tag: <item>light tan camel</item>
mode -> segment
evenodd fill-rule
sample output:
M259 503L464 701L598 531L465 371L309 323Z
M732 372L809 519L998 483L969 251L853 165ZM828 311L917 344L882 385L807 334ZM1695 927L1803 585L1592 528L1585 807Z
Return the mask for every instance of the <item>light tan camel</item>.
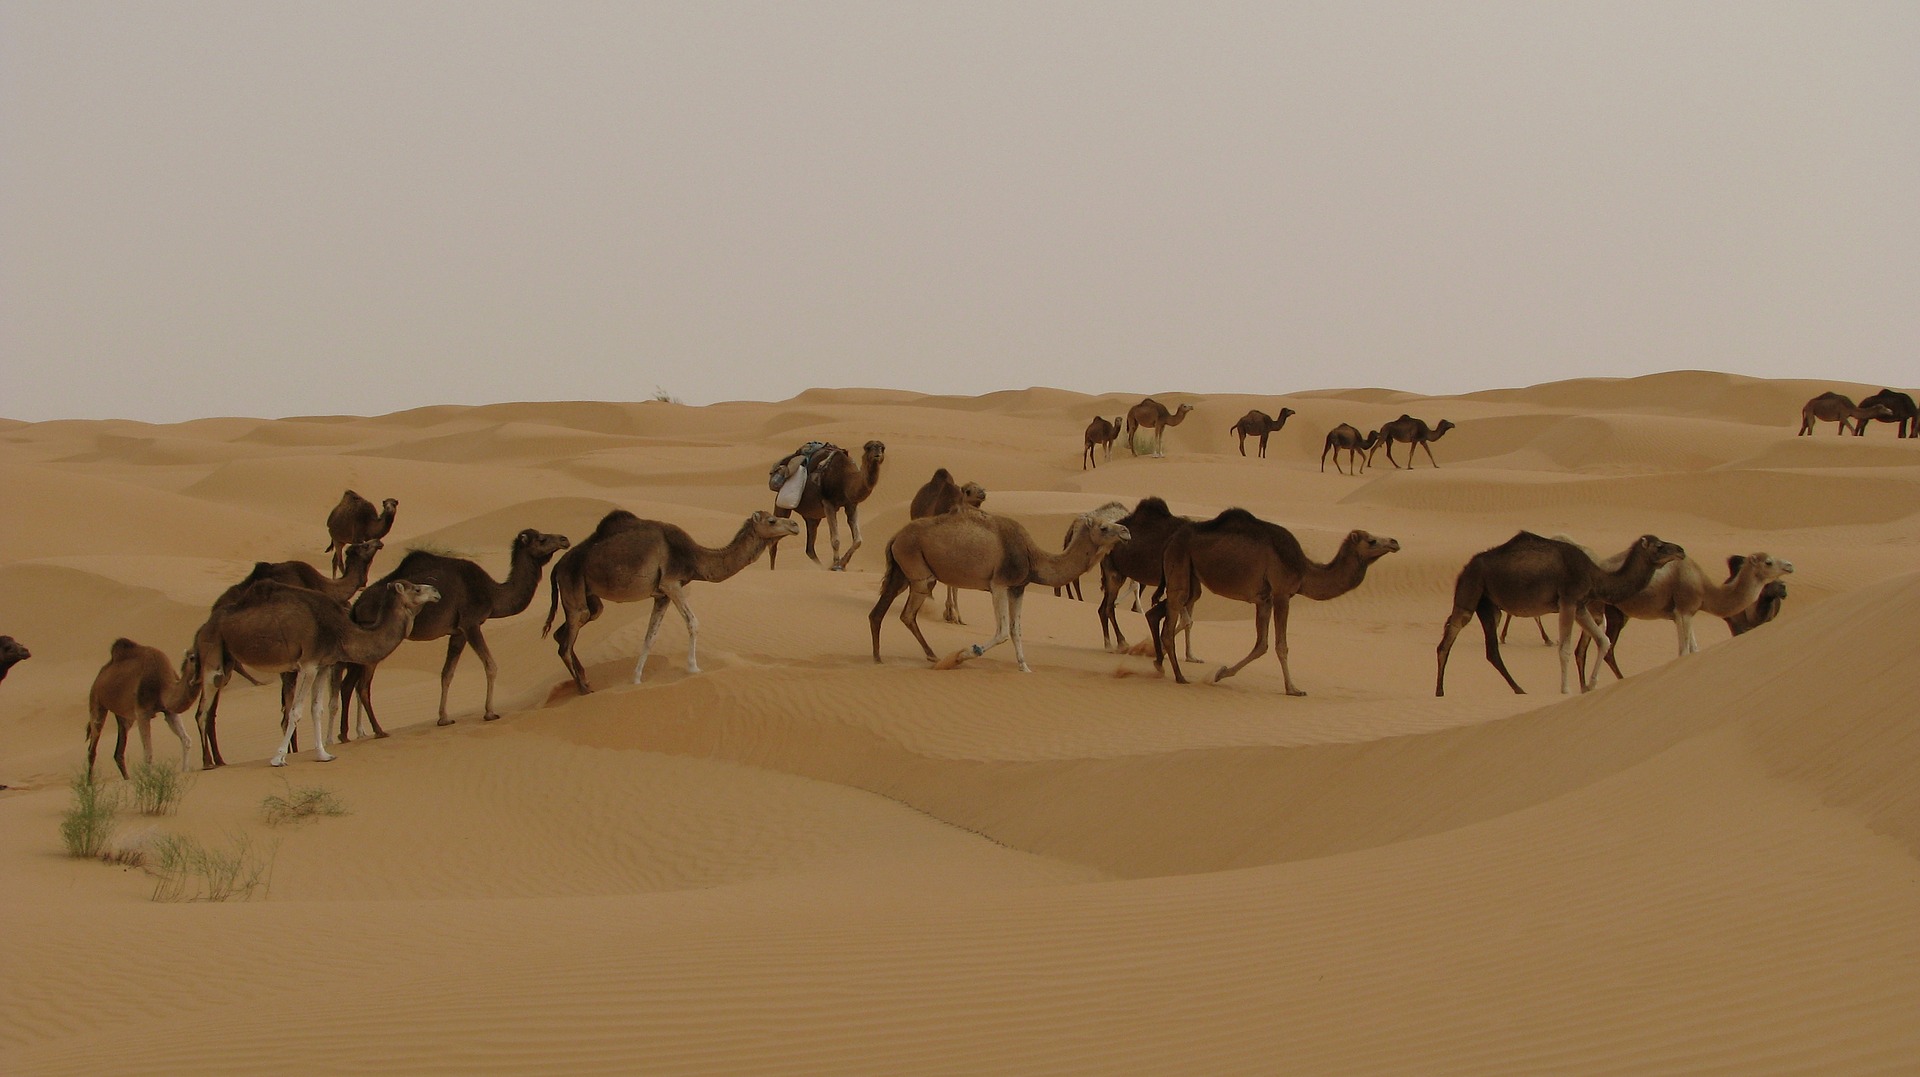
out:
M1288 528L1259 519L1245 509L1231 508L1211 520L1180 527L1168 538L1164 554L1165 596L1146 615L1154 638L1156 670L1164 659L1171 662L1177 683L1187 683L1173 650L1174 634L1191 623L1193 606L1203 588L1220 596L1253 604L1257 640L1248 655L1234 665L1221 667L1212 678L1216 682L1230 677L1269 650L1269 619L1287 696L1305 696L1291 677L1287 631L1291 599L1296 595L1323 602L1357 589L1374 561L1401 548L1397 541L1358 530L1348 533L1330 563L1313 563Z
M31 657L30 650L10 636L0 635L0 680L4 680L7 674L13 666Z
M979 483L957 484L946 468L940 468L915 494L909 505L909 518L914 519L941 514L962 506L978 508L983 504L987 492ZM964 624L957 605L957 589L949 586L947 590L943 620L949 623Z
M1683 657L1699 650L1692 617L1702 612L1725 619L1745 613L1759 600L1765 585L1795 571L1791 563L1758 551L1744 556L1731 581L1716 585L1695 560L1687 558L1659 567L1641 591L1602 608L1609 645L1602 656L1616 677L1623 677L1614 655L1627 620L1672 620L1676 630L1678 656ZM1584 671L1587 641L1582 639L1576 650L1576 664ZM1599 562L1602 568L1610 571L1617 568L1623 554Z
M1729 617L1723 618L1733 636L1738 636L1772 621L1779 615L1788 591L1786 584L1779 579L1766 584L1755 604L1744 611ZM1740 555L1731 555L1728 559L1729 583L1738 576L1745 559Z
M1607 637L1589 605L1622 599L1644 589L1657 567L1684 558L1684 549L1650 534L1639 537L1625 554L1619 570L1603 570L1579 544L1522 531L1505 543L1472 556L1456 579L1452 609L1437 650L1436 696L1444 696L1444 675L1451 649L1461 628L1477 615L1483 630L1487 658L1517 694L1525 694L1504 665L1497 637L1498 614L1503 610L1518 616L1538 616L1557 611L1560 620L1558 641L1562 694L1570 691L1575 623L1605 650ZM1597 663L1591 676L1581 677L1582 691L1591 689L1597 676Z
M1110 501L1071 520L1064 531L1061 546L1063 551L1072 544L1078 533L1085 526L1082 520L1088 517L1104 521L1117 521L1126 515L1128 510L1125 504L1119 501ZM1077 577L1053 588L1054 597L1064 596L1076 601L1084 601L1081 577Z
M631 518L603 522L594 534L565 556L552 574L553 600L547 626L553 626L553 609L564 611L561 625L553 631L560 657L583 695L592 691L575 650L580 630L597 616L604 601L624 602L653 599L650 622L634 669L633 684L642 683L644 666L669 602L681 612L689 633L687 672L696 674L698 622L684 595L685 586L693 582L721 582L743 570L779 539L799 533L798 523L761 511L748 517L727 545L716 548L699 545L682 529L669 523Z
M201 709L197 711L205 767L223 766L214 724L202 714L227 670L238 663L262 672L296 672L296 685L282 744L270 763L284 766L302 709L311 717L317 761L329 761L326 713L332 700L332 669L343 661L369 665L385 658L402 642L420 608L440 597L432 586L399 582L385 585L397 593L381 622L370 630L357 625L337 603L311 590L266 581L252 585L233 606L215 612L194 636L202 682Z
M398 504L397 499L385 499L378 510L366 499L349 488L329 514L327 521L330 543L325 552L333 553L332 570L336 576L341 573L347 547L365 541L384 538L392 528Z
M99 739L109 712L116 717L118 729L113 758L123 779L128 777L125 754L130 724L138 729L145 762L153 763L150 720L160 713L181 744L180 771L190 771L190 741L180 716L197 701L201 686L198 670L199 655L189 648L177 674L165 653L122 637L113 641L108 662L99 670L89 692L89 719L87 727L87 778L92 778Z
M1438 440L1457 425L1451 421L1443 419L1437 426L1431 428L1422 420L1404 414L1397 419L1384 424L1379 430L1376 448L1384 446L1390 462L1395 468L1401 467L1394 458L1392 446L1396 441L1409 444L1409 461L1406 469L1412 469L1415 462L1414 448L1424 448L1432 465L1438 467L1431 450L1431 443ZM1368 461L1370 466L1374 450L1369 450Z
M465 648L470 645L483 664L487 683L482 720L491 721L501 717L492 707L497 667L481 629L489 619L515 616L529 607L547 563L570 544L567 537L527 528L516 534L510 545L508 574L504 581L496 582L474 561L417 550L408 553L399 565L354 603L351 614L356 623L366 628L378 623L394 593L382 585L400 580L433 586L442 597L416 615L406 639L414 641L448 640L442 675L437 725L451 725L447 703L452 678ZM339 741L348 742L348 711L356 698L374 737L386 737L371 704L371 684L378 665L348 664L341 668Z
M1296 413L1293 409L1282 407L1277 418L1268 416L1264 411L1251 410L1231 427L1229 432L1238 436L1240 456L1246 456L1245 441L1249 436L1258 437L1258 456L1263 459L1267 456L1268 439L1270 434L1283 428L1288 419Z
M1358 474L1369 458L1373 449L1380 441L1381 435L1379 430L1371 431L1363 437L1355 426L1343 423L1329 431L1325 439L1320 464L1322 473L1329 451L1333 454L1336 470L1343 474ZM1343 470L1340 466L1340 454L1344 450L1349 455L1349 469Z
M1895 424L1897 438L1907 438L1920 437L1920 409L1911 395L1884 388L1878 392L1863 399L1859 406L1864 409L1883 407L1889 410L1889 415L1858 419L1855 435L1863 435L1867 421L1876 420Z
M1111 421L1097 415L1085 429L1082 459L1083 470L1096 467L1095 452L1096 446L1104 446L1107 460L1111 461L1111 445L1120 436L1122 428L1122 417L1117 416Z
M1191 404L1181 404L1175 412L1170 413L1163 405L1149 397L1132 407L1127 414L1125 424L1125 434L1132 455L1139 455L1134 433L1141 428L1153 430L1153 457L1164 457L1164 432L1166 428L1179 425L1194 408Z
M868 498L879 481L886 448L882 441L872 440L864 444L860 463L856 465L846 452L836 448L822 460L817 475L809 477L797 509L774 508L774 516L784 518L796 513L805 521L807 557L819 563L815 547L818 525L823 518L828 526L830 542L835 556L829 568L835 571L844 570L862 543L858 514L860 504ZM842 555L836 511L844 512L850 533L850 545ZM777 540L769 553L770 570L776 565L778 549Z
M1058 586L1082 574L1128 534L1122 525L1085 515L1067 549L1055 555L1040 549L1019 522L966 508L909 522L887 544L885 573L878 600L869 615L875 663L881 662L878 637L888 608L904 589L910 592L899 617L932 661L937 658L917 624L917 615L937 582L991 593L995 607L996 633L990 640L964 649L936 663L938 668L951 668L1011 638L1019 670L1030 673L1021 636L1021 613L1024 594L1029 585Z
M1818 421L1834 421L1837 425L1836 434L1846 434L1849 422L1857 422L1856 436L1863 434L1866 421L1872 420L1894 421L1894 411L1884 403L1871 406L1856 406L1848 396L1834 392L1827 392L1811 399L1803 406L1799 436L1812 435Z

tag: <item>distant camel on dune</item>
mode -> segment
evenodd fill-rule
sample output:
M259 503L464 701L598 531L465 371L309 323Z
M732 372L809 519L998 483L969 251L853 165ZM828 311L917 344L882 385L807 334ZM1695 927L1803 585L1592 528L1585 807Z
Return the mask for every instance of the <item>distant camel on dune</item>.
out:
M1430 427L1422 420L1404 414L1397 419L1382 425L1378 432L1378 443L1376 447L1383 446L1391 464L1396 468L1400 467L1393 455L1393 443L1398 442L1409 444L1409 461L1406 467L1411 470L1415 462L1414 448L1421 448L1425 450L1432 465L1438 467L1431 450L1431 443L1438 440L1457 425L1451 421L1443 419L1436 427ZM1368 452L1368 462L1370 466L1374 449Z
M1870 420L1897 421L1892 408L1883 403L1866 406L1856 406L1850 398L1837 392L1827 392L1811 399L1803 406L1799 436L1812 435L1818 422L1833 421L1837 424L1836 434L1846 434L1849 422L1856 423L1855 436L1863 435L1866 422Z
M1867 421L1887 422L1896 424L1896 438L1909 438L1920 437L1920 414L1913 397L1905 393L1883 388L1878 392L1863 399L1859 406L1864 409L1884 406L1891 414L1876 417L1859 419L1855 430L1856 436L1863 435Z
M1095 452L1096 446L1104 446L1106 459L1111 461L1111 445L1121 434L1122 417L1117 416L1111 421L1097 415L1085 429L1082 459L1083 470L1096 467Z
M1132 454L1138 456L1138 448L1135 435L1139 429L1150 429L1153 433L1153 457L1164 457L1164 432L1166 428L1179 425L1194 408L1191 404L1181 404L1176 411L1170 413L1166 407L1149 397L1132 407L1126 416L1125 433Z
M327 522L330 543L324 552L333 553L332 572L340 576L347 547L365 541L384 538L392 528L397 510L397 499L384 499L378 511L372 503L350 488L344 492L340 500L329 514Z
M1357 428L1343 422L1328 432L1325 438L1319 468L1323 472L1329 451L1333 454L1336 470L1344 474L1358 474L1371 455L1372 450L1379 443L1381 435L1379 430L1371 431L1363 437ZM1349 469L1343 471L1340 466L1340 454L1343 450L1349 455Z
M1297 413L1293 409L1282 407L1277 418L1268 416L1264 411L1251 410L1231 427L1229 432L1237 435L1240 455L1246 456L1245 443L1249 436L1258 437L1258 456L1263 459L1267 456L1268 439L1270 434L1283 428L1288 419Z
M909 505L909 519L916 519L945 513L960 507L979 508L987 496L984 487L977 483L958 484L947 469L941 467L915 494ZM958 611L956 589L949 585L942 619L950 623L965 624Z

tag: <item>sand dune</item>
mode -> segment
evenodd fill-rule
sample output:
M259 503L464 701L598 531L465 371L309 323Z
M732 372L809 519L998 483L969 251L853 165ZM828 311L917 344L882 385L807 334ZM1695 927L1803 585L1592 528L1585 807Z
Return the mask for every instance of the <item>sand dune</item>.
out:
M0 884L9 962L0 990L0 1070L9 1073L526 1073L1890 1073L1920 1070L1920 755L1912 626L1920 614L1920 440L1794 436L1800 402L1829 386L1690 371L1624 381L1580 380L1434 400L1379 388L1264 396L1153 394L1197 409L1153 460L1127 451L1082 471L1080 430L1140 398L1033 388L968 398L835 388L772 404L536 402L280 420L0 424L0 628L35 651L0 684ZM198 775L177 816L120 816L123 838L168 831L219 845L243 834L273 870L253 902L155 904L148 873L65 858L57 834L70 769L82 760L86 688L116 635L180 652L214 596L260 559L324 559L325 515L344 487L402 502L376 577L416 545L472 557L498 580L521 527L584 537L611 507L669 520L716 544L770 500L765 469L809 437L889 449L851 571L831 574L806 561L798 538L725 583L693 585L702 673L686 671L687 632L670 612L639 685L630 684L648 606L614 603L578 643L597 692L579 696L540 631L549 593L488 625L503 721L481 723L481 663L469 652L452 685L453 727L435 727L444 643L408 643L383 665L376 694L389 736L275 770L277 690L235 684L221 704L225 769ZM1076 511L1156 493L1195 517L1238 504L1289 526L1319 559L1356 527L1402 542L1351 595L1292 604L1290 662L1308 697L1287 698L1270 655L1220 685L1156 678L1149 657L1102 652L1093 607L1033 587L1024 604L1029 676L1003 647L950 672L931 671L892 614L872 663L868 623L885 546L915 489L938 466L989 487L988 505L1053 546ZM1566 533L1606 551L1653 531L1715 569L1728 554L1767 550L1796 562L1782 619L1740 639L1701 617L1703 653L1676 660L1670 626L1636 622L1618 650L1628 679L1562 698L1556 656L1522 623L1504 653L1528 695L1514 696L1482 657L1476 627L1453 650L1446 699L1433 697L1434 649L1460 564L1521 528ZM1338 421L1372 428L1404 412L1459 424L1415 470L1319 471L1321 436ZM1197 681L1252 646L1250 607L1209 597L1196 610ZM263 797L323 785L350 813L273 829L258 814ZM1297 410L1262 460L1239 455L1228 426L1246 410ZM987 596L964 593L965 626L922 622L943 654L992 633ZM1122 602L1130 642L1146 630Z

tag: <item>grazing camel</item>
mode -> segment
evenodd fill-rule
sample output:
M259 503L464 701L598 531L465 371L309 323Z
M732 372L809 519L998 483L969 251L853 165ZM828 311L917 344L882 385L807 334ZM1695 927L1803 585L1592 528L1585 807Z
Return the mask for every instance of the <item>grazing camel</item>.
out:
M190 771L190 742L180 716L196 702L201 688L198 651L189 648L177 674L163 651L122 638L113 641L108 662L99 670L89 692L89 720L87 726L87 778L92 779L98 744L108 712L117 718L117 738L113 758L123 779L129 777L124 758L130 724L137 727L146 764L153 763L150 723L155 714L161 714L181 744L180 771Z
M1867 420L1896 421L1893 409L1884 403L1856 406L1848 396L1834 392L1827 392L1811 399L1803 406L1798 436L1812 435L1818 421L1835 421L1837 426L1836 434L1845 434L1849 422L1857 422L1855 436L1863 435Z
M1773 620L1779 615L1788 591L1786 584L1780 580L1772 580L1764 586L1758 599L1752 606L1737 614L1723 618L1733 636L1738 636ZM1728 559L1729 578L1726 582L1731 583L1738 575L1745 561L1743 555L1731 555Z
M909 518L914 519L941 514L962 506L977 508L983 504L987 492L980 484L971 482L964 485L957 484L946 468L940 468L915 494L910 503ZM957 607L957 589L949 585L942 619L949 623L964 624Z
M1325 438L1320 464L1322 473L1329 451L1333 454L1337 471L1343 474L1358 474L1360 470L1381 438L1380 430L1371 431L1363 437L1357 428L1349 424L1342 423L1329 431ZM1349 455L1349 468L1343 471L1340 466L1340 451L1346 451Z
M1095 458L1095 449L1097 445L1104 446L1107 460L1111 461L1111 445L1120 436L1122 428L1122 417L1117 416L1111 421L1097 415L1085 429L1082 459L1083 470L1093 467L1097 469Z
M815 547L818 525L823 518L828 525L830 541L835 557L829 568L834 571L844 570L862 543L858 517L859 505L870 496L879 479L886 448L883 442L873 439L864 445L860 464L856 466L847 452L835 446L828 446L816 455L800 503L796 509L774 508L774 516L784 518L796 513L805 521L807 557L819 563ZM836 510L844 510L852 543L842 556ZM768 555L770 570L776 566L778 538Z
M1128 529L1130 537L1117 545L1101 563L1102 597L1098 611L1104 647L1122 653L1129 648L1117 618L1117 599L1128 580L1136 584L1136 594L1150 586L1155 588L1154 601L1158 601L1165 593L1164 556L1168 540L1175 532L1193 523L1190 519L1172 514L1165 501L1158 497L1147 497L1138 502L1131 512L1118 521ZM1191 618L1185 626L1186 661L1199 661L1192 651Z
M1258 438L1258 457L1266 458L1269 433L1282 429L1288 419L1297 413L1292 409L1283 407L1276 419L1259 410L1251 410L1231 427L1229 432L1238 436L1240 454L1246 457L1245 442L1250 435Z
M194 635L202 682L201 704L203 708L230 667L240 664L265 672L293 672L297 674L291 713L280 748L270 762L283 767L302 708L311 718L317 761L329 761L326 713L332 700L332 669L340 663L378 664L404 640L420 608L440 597L432 586L398 581L383 585L396 592L381 621L370 629L356 624L338 604L314 591L266 581L252 585L233 606L217 611ZM196 710L206 768L225 765L218 748L215 725Z
M1758 601L1766 585L1794 571L1792 563L1762 552L1743 556L1733 577L1724 584L1714 584L1696 561L1687 558L1659 567L1641 591L1604 607L1605 628L1609 644L1602 657L1618 679L1624 677L1614 655L1628 619L1671 620L1676 628L1678 657L1698 652L1699 648L1691 621L1701 611L1724 619L1744 613ZM1584 672L1587 641L1582 639L1576 649L1576 664ZM1599 563L1604 570L1613 570L1624 555L1616 555Z
M1429 428L1424 421L1403 413L1401 417L1385 424L1378 431L1378 441L1374 449L1369 449L1367 459L1370 466L1373 453L1380 446L1384 446L1390 462L1396 469L1400 467L1393 455L1392 447L1395 441L1409 444L1409 462L1406 469L1412 469L1415 463L1414 448L1424 448L1432 465L1438 467L1431 450L1431 442L1438 440L1457 425L1451 421L1443 419L1436 427Z
M0 635L0 680L4 680L7 674L13 666L31 657L30 650L10 636Z
M333 553L332 570L336 576L341 574L346 550L351 545L370 540L384 538L391 530L397 510L397 499L388 498L382 502L380 510L376 511L373 504L353 490L347 489L326 520L331 543L324 552Z
M1203 588L1220 596L1254 604L1256 639L1253 649L1240 662L1216 670L1214 682L1230 678L1269 649L1269 618L1273 629L1272 646L1280 662L1286 695L1305 696L1291 677L1287 631L1291 600L1296 594L1323 602L1354 590L1362 583L1372 563L1401 548L1398 541L1355 529L1344 538L1334 558L1326 564L1312 562L1288 528L1259 519L1245 509L1231 508L1211 520L1180 527L1167 540L1164 553L1165 597L1148 611L1147 618L1155 643L1155 668L1160 669L1163 658L1171 662L1177 683L1187 683L1173 649L1174 634L1191 623L1193 606Z
M1909 438L1920 437L1920 411L1911 395L1884 388L1878 392L1863 399L1860 403L1861 408L1885 407L1891 413L1886 416L1873 417L1878 421L1896 423L1896 438ZM1869 418L1861 418L1856 427L1856 435L1862 435Z
M1615 571L1604 570L1579 544L1522 531L1505 543L1472 556L1457 577L1452 607L1437 650L1436 696L1444 696L1444 675L1451 649L1461 628L1477 615L1484 633L1486 657L1517 694L1525 694L1504 665L1496 633L1499 612L1503 610L1519 616L1540 616L1554 610L1559 613L1559 650L1562 694L1568 693L1573 654L1572 630L1575 623L1605 649L1605 631L1590 609L1590 603L1618 601L1643 590L1658 567L1685 557L1685 549L1649 534L1636 539ZM1591 676L1582 676L1582 691L1591 689L1599 668L1596 663Z
M644 666L669 602L681 612L689 633L688 673L698 673L697 656L698 621L687 602L683 589L692 582L722 582L741 571L781 538L800 533L797 522L761 511L748 517L727 545L715 548L698 545L683 529L668 523L634 518L604 519L592 536L568 553L552 574L553 601L543 635L552 627L555 609L563 612L562 623L553 632L560 658L583 695L592 691L575 650L580 630L598 616L604 601L626 602L652 598L654 603L648 627L634 670L633 683L642 683Z
M416 550L408 553L401 563L355 602L350 613L356 623L366 628L378 623L395 595L384 585L398 580L431 585L440 593L440 600L422 610L413 622L406 638L417 642L447 637L437 724L443 726L455 723L447 714L450 685L464 649L470 645L483 664L487 680L482 720L491 721L501 717L492 707L497 667L480 628L490 619L518 615L530 605L547 562L570 545L566 537L529 528L518 532L510 545L508 576L498 583L473 561ZM339 741L348 742L348 713L355 698L375 737L386 737L371 704L371 684L378 664L350 664L343 666L340 687Z
M1149 397L1132 407L1127 414L1125 422L1125 434L1132 454L1138 456L1135 434L1137 430L1144 428L1153 430L1153 449L1151 456L1158 458L1164 457L1164 432L1166 428L1179 425L1194 408L1191 404L1181 404L1175 412L1170 413L1163 405Z
M965 648L936 664L947 669L1011 639L1019 671L1029 672L1021 632L1021 614L1024 592L1029 585L1056 586L1078 577L1127 536L1125 526L1087 514L1079 517L1069 547L1056 555L1041 550L1018 522L964 507L947 514L910 521L887 543L886 568L878 600L869 614L875 663L881 662L879 643L881 626L889 607L904 589L910 591L899 617L932 661L937 657L917 625L917 614L937 582L991 593L995 605L996 631L991 640Z

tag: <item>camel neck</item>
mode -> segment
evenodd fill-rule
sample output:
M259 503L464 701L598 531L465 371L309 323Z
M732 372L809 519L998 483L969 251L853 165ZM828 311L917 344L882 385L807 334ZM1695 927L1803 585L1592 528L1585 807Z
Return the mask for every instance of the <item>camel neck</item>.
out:
M545 563L536 559L530 549L523 545L514 549L509 573L504 581L491 586L490 617L504 617L516 615L527 608L538 588Z
M755 535L753 522L749 521L725 547L712 548L695 545L694 570L692 578L704 582L722 582L754 562L772 541Z
M1333 560L1323 565L1304 558L1299 594L1312 600L1325 601L1343 595L1358 587L1363 581L1371 562L1360 556L1356 542L1349 540L1344 542Z

